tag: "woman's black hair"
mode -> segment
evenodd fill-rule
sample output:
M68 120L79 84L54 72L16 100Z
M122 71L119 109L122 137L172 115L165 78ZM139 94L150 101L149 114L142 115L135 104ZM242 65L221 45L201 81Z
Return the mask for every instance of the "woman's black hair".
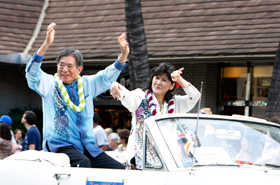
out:
M152 81L154 76L160 75L165 73L172 84L174 83L171 78L171 73L177 69L172 65L169 63L161 63L156 67L154 67L151 71L151 75L148 81L147 86L147 87L142 90L151 90L153 93L152 88ZM168 90L166 94L164 99L168 104L168 101L174 96L171 93L174 91L175 87L174 85L174 88L172 90Z
M11 140L12 138L12 137L9 126L5 123L4 122L0 122L0 137L7 140Z

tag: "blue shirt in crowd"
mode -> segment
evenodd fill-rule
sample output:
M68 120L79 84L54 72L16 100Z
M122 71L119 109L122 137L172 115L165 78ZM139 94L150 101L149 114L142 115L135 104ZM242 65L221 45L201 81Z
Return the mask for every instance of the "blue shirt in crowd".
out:
M30 144L34 144L35 146L35 150L36 150L40 151L42 147L41 146L41 135L37 127L36 126L32 126L27 132L24 138L24 140L22 144L22 149L21 151L29 150L29 146Z

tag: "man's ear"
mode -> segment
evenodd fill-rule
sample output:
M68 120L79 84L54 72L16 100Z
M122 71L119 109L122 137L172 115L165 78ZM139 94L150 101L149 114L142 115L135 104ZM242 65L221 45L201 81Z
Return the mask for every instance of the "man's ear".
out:
M83 67L83 66L79 66L78 70L80 75L81 71L82 73Z

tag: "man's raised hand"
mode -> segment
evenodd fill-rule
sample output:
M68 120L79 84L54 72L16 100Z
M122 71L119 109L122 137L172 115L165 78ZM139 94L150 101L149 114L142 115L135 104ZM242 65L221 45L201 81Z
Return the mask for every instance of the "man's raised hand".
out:
M52 23L48 25L47 30L45 43L49 46L53 43L55 34L54 26L55 28L56 24L57 23L52 22Z

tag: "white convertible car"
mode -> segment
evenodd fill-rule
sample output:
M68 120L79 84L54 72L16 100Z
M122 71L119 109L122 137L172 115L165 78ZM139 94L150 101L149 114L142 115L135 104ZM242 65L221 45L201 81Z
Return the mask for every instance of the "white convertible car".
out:
M144 155L143 170L131 170L128 166L126 170L80 168L76 167L70 167L69 158L63 154L57 154L40 151L28 151L15 154L0 161L0 185L30 185L34 184L43 185L140 185L177 185L181 184L192 185L217 185L236 184L240 185L245 184L280 184L280 126L276 124L260 119L242 116L199 115L199 121L196 114L174 114L172 115L154 116L145 120L145 125L143 141L144 145L143 150ZM158 162L155 163L145 160L148 152L151 148L156 151L153 159ZM126 161L122 161L126 165Z

